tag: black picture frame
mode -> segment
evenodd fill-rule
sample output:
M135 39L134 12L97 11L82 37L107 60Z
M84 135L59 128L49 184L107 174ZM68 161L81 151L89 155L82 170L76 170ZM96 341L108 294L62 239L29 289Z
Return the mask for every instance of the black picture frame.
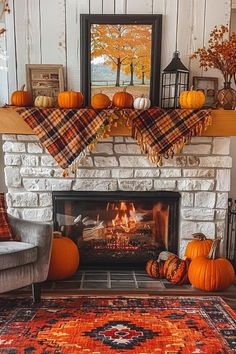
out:
M160 86L161 48L162 32L162 15L159 14L155 15L142 15L138 14L124 15L104 15L96 14L92 15L86 14L80 14L80 50L81 58L80 62L81 84L81 90L84 95L84 102L85 106L89 106L91 97L91 36L90 29L92 24L129 24L152 25L151 63L150 88L150 98L152 106L159 106Z

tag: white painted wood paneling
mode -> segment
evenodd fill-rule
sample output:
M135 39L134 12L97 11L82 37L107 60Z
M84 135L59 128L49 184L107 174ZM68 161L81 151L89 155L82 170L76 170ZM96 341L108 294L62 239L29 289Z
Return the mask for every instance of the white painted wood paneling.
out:
M115 2L115 14L125 14L127 10L127 0L114 0Z
M130 14L152 14L153 8L153 1L151 0L127 0L127 13Z
M61 64L66 65L66 52L65 45L66 47L65 38L65 0L41 0L40 4L41 12L41 37L42 59L42 64Z
M102 14L103 6L103 1L101 0L90 0L90 13L93 14Z
M191 46L192 31L193 13L193 0L179 0L179 11L177 29L178 27L177 34L177 48L180 53L180 57L183 64L184 64L188 69L190 64Z
M6 47L6 35L4 34L0 36L0 81L1 85L0 94L0 106L5 105L3 104L8 103L8 83L7 66ZM0 22L0 28L4 28L5 27L5 23Z
M78 3L78 0L71 0L66 2L66 32L67 38L66 36L67 50L67 88L74 90L80 90L80 14L84 14L89 13L89 2L86 0L80 0Z
M103 0L103 14L114 14L115 12L115 0Z
M14 0L9 0L8 3L11 10L11 12L5 16L6 32L6 43L8 59L8 64L7 62L8 70L8 89L9 95L18 88L17 76L16 69L16 58L15 37L15 23L14 19L15 13L14 4Z
M153 0L153 14L164 14L165 12L165 0Z
M40 0L27 0L28 23L28 33L27 31L29 48L28 53L29 59L29 63L34 64L40 64L41 62L41 48L40 27Z

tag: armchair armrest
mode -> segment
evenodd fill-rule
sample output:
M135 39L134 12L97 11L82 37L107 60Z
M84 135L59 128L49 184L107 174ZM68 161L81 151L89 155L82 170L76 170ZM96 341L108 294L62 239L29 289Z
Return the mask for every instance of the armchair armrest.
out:
M22 241L35 245L38 249L38 253L37 260L34 266L34 282L40 282L45 280L47 276L49 265L50 260L53 230L52 224L48 223L44 223L34 222L16 218L8 214L9 221L14 235L20 236Z

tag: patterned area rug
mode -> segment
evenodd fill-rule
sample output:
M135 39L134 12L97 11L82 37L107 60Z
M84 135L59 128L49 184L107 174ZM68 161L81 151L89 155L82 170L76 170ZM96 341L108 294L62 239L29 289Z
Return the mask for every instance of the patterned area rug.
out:
M100 354L135 353L144 354L149 353L182 354L204 353L211 354L236 353L236 314L220 297L125 297L82 297L53 298L45 298L40 305L33 305L29 300L0 298L0 353L8 354L63 353L83 353Z

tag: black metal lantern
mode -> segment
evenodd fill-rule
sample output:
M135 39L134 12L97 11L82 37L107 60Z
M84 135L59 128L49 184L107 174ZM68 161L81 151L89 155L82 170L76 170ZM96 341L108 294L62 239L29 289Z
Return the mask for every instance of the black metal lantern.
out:
M179 96L182 91L188 90L189 86L189 71L180 60L178 51L175 51L172 59L169 65L163 70L162 77L161 100L161 108L179 108Z

